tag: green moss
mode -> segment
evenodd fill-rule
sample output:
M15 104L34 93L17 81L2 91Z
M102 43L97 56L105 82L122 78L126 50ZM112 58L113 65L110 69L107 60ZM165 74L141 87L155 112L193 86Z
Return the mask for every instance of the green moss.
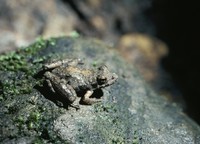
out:
M0 93L1 99L3 94L4 96L9 95L15 95L31 93L31 92L33 88L33 75L37 73L38 69L42 66L42 62L43 62L48 58L46 57L42 57L37 54L48 45L55 45L56 40L53 38L46 40L40 37L35 43L25 48L17 49L19 50L9 52L5 54L0 55L0 61L1 65L0 66L0 71L4 72L6 74L10 72L15 72L15 73L13 77L8 77L10 78L5 80L7 81L2 81L1 88L3 92Z
M2 92L4 96L11 95L27 94L32 92L33 87L33 83L30 82L28 78L27 79L25 75L21 75L21 77L16 77L14 78L13 76L13 79L5 80L2 85L3 92Z
M29 58L36 53L36 52L45 47L46 43L47 42L42 39L41 38L37 40L37 42L30 46L26 48L18 49L17 51L13 51L2 55L0 57L0 61L1 65L0 66L0 70L5 71L20 71L27 72L31 69L30 68Z
M33 67L32 63L36 64L39 63L43 62L46 58L47 57L37 57L37 53L44 48L49 44L51 45L55 45L56 43L56 39L52 38L45 40L41 37L37 39L35 43L27 47L19 49L15 51L10 52L2 55L0 55L0 61L1 65L0 66L0 70L5 71L21 71L25 72L29 74L32 74ZM33 56L36 56L36 58L33 59Z
M25 121L24 116L20 116L22 115L18 116L14 119L14 121L16 125L19 129L21 132L25 124L26 120Z
M93 61L92 66L95 67L97 66L97 61Z
M73 38L78 38L80 35L77 31L73 31L68 35Z
M36 111L31 112L29 117L28 118L27 123L26 121L27 125L27 127L30 131L32 129L39 130L39 121L41 118L41 113L40 112L36 110Z
M34 136L38 136L37 139L42 140L46 139L51 140L60 140L54 132L51 127L54 117L53 118L50 112L50 109L46 109L46 111L41 111L40 109L41 105L39 104L38 104L33 107L35 108L29 109L27 112L28 107L24 107L25 110L26 108L26 112L21 109L19 110L19 114L14 116L13 118L14 124L19 130L17 134L15 135L19 136L21 135ZM58 112L54 112L56 113L55 117L59 116ZM56 108L55 111L57 110ZM49 115L46 114L48 113ZM52 113L52 110L51 111ZM37 140L36 141L37 143Z
M39 121L37 120L39 120L41 116L40 112L36 111L31 113L29 118L30 120L31 121L35 123Z
M56 46L56 39L54 38L50 38L48 41L50 45L54 46L55 44Z
M11 52L4 55L1 55L0 57L0 61L1 65L0 66L0 70L6 71L10 70L8 71L14 71L21 70L25 71L27 70L26 67L27 66L25 61L24 56L19 55L17 52Z

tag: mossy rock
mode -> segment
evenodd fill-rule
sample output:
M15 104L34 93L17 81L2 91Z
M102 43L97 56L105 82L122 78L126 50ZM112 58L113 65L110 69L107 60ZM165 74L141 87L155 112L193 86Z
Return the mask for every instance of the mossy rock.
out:
M148 143L200 143L200 127L183 113L181 108L176 105L169 102L163 97L156 94L142 79L135 68L126 62L116 51L99 40L86 38L78 38L62 37L60 38L54 38L47 40L40 39L33 44L29 46L10 53L0 55L0 99L1 103L0 108L0 142L3 143ZM40 71L45 62L57 59L63 59L65 58L79 58L83 59L85 63L85 67L91 68L95 68L99 65L105 64L113 72L119 76L118 81L111 86L103 89L103 101L92 106L84 105L80 105L80 110L70 107L66 107L61 104L57 103L55 96L51 99L51 95L43 85L43 79L36 76L38 71Z

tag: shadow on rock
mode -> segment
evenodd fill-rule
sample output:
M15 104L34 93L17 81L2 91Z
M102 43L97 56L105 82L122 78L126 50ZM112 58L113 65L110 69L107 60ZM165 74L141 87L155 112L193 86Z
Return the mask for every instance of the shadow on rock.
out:
M66 109L70 108L68 107L73 107L77 109L79 109L79 106L78 105L74 105L66 98L56 93L52 92L49 88L47 83L45 82L44 81L42 86L38 85L37 84L34 88L38 90L45 98L51 101L57 105L57 106L62 107ZM97 89L95 90L94 91L94 92L91 97L92 98L100 99L103 95L103 91L101 89ZM79 102L79 104L86 105L88 104L84 103L83 99L82 99L84 95L87 92L85 91L79 91L81 92L77 92L77 97L80 97L81 98Z

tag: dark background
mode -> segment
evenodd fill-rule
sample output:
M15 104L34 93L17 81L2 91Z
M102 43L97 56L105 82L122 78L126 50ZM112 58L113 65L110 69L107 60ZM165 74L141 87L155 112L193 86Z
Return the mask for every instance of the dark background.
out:
M169 72L175 82L181 91L184 99L186 103L186 112L200 124L200 90L199 86L200 78L199 73L200 75L200 62L199 57L200 59L199 46L199 25L200 27L199 20L200 16L199 15L199 10L197 2L193 1L164 0L158 1L160 0L155 0L153 3L153 8L148 10L151 14L152 18L155 23L156 31L156 36L164 41L168 44L169 48L169 55L162 60L162 64L167 72Z

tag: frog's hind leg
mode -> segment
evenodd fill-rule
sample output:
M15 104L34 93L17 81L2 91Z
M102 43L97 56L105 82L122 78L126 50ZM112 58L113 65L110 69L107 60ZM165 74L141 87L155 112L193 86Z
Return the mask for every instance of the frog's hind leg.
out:
M83 64L82 60L80 59L63 59L65 60L60 60L45 64L43 68L45 70L55 69L54 68L64 65L67 66L75 66L79 64Z
M71 103L73 103L75 100L77 96L76 92L75 91L72 87L73 86L68 85L66 81L63 79L62 78L59 82L55 82L51 85L53 85L55 91L65 99L69 101Z
M68 85L64 79L62 79L59 84L59 85L56 86L56 89L59 94L65 99L69 106L70 106L74 108L78 109L80 108L78 104L74 104L74 103L76 99L77 95L75 91L72 87L73 86Z
M68 85L66 80L65 79L61 79L56 75L50 72L46 72L44 75L46 79L46 81L52 92L57 93L61 96L71 104L74 102L77 96L76 92L75 91L72 86Z
M75 91L72 86L68 85L64 79L62 79L60 83L59 90L60 95L62 95L62 97L67 99L69 103L70 106L75 108L78 109L80 108L78 104L74 104L74 103L76 99L77 95Z
M82 102L83 100L84 104L91 105L98 102L101 102L101 99L91 98L89 97L92 96L93 92L92 90L88 90L84 96L83 95Z

